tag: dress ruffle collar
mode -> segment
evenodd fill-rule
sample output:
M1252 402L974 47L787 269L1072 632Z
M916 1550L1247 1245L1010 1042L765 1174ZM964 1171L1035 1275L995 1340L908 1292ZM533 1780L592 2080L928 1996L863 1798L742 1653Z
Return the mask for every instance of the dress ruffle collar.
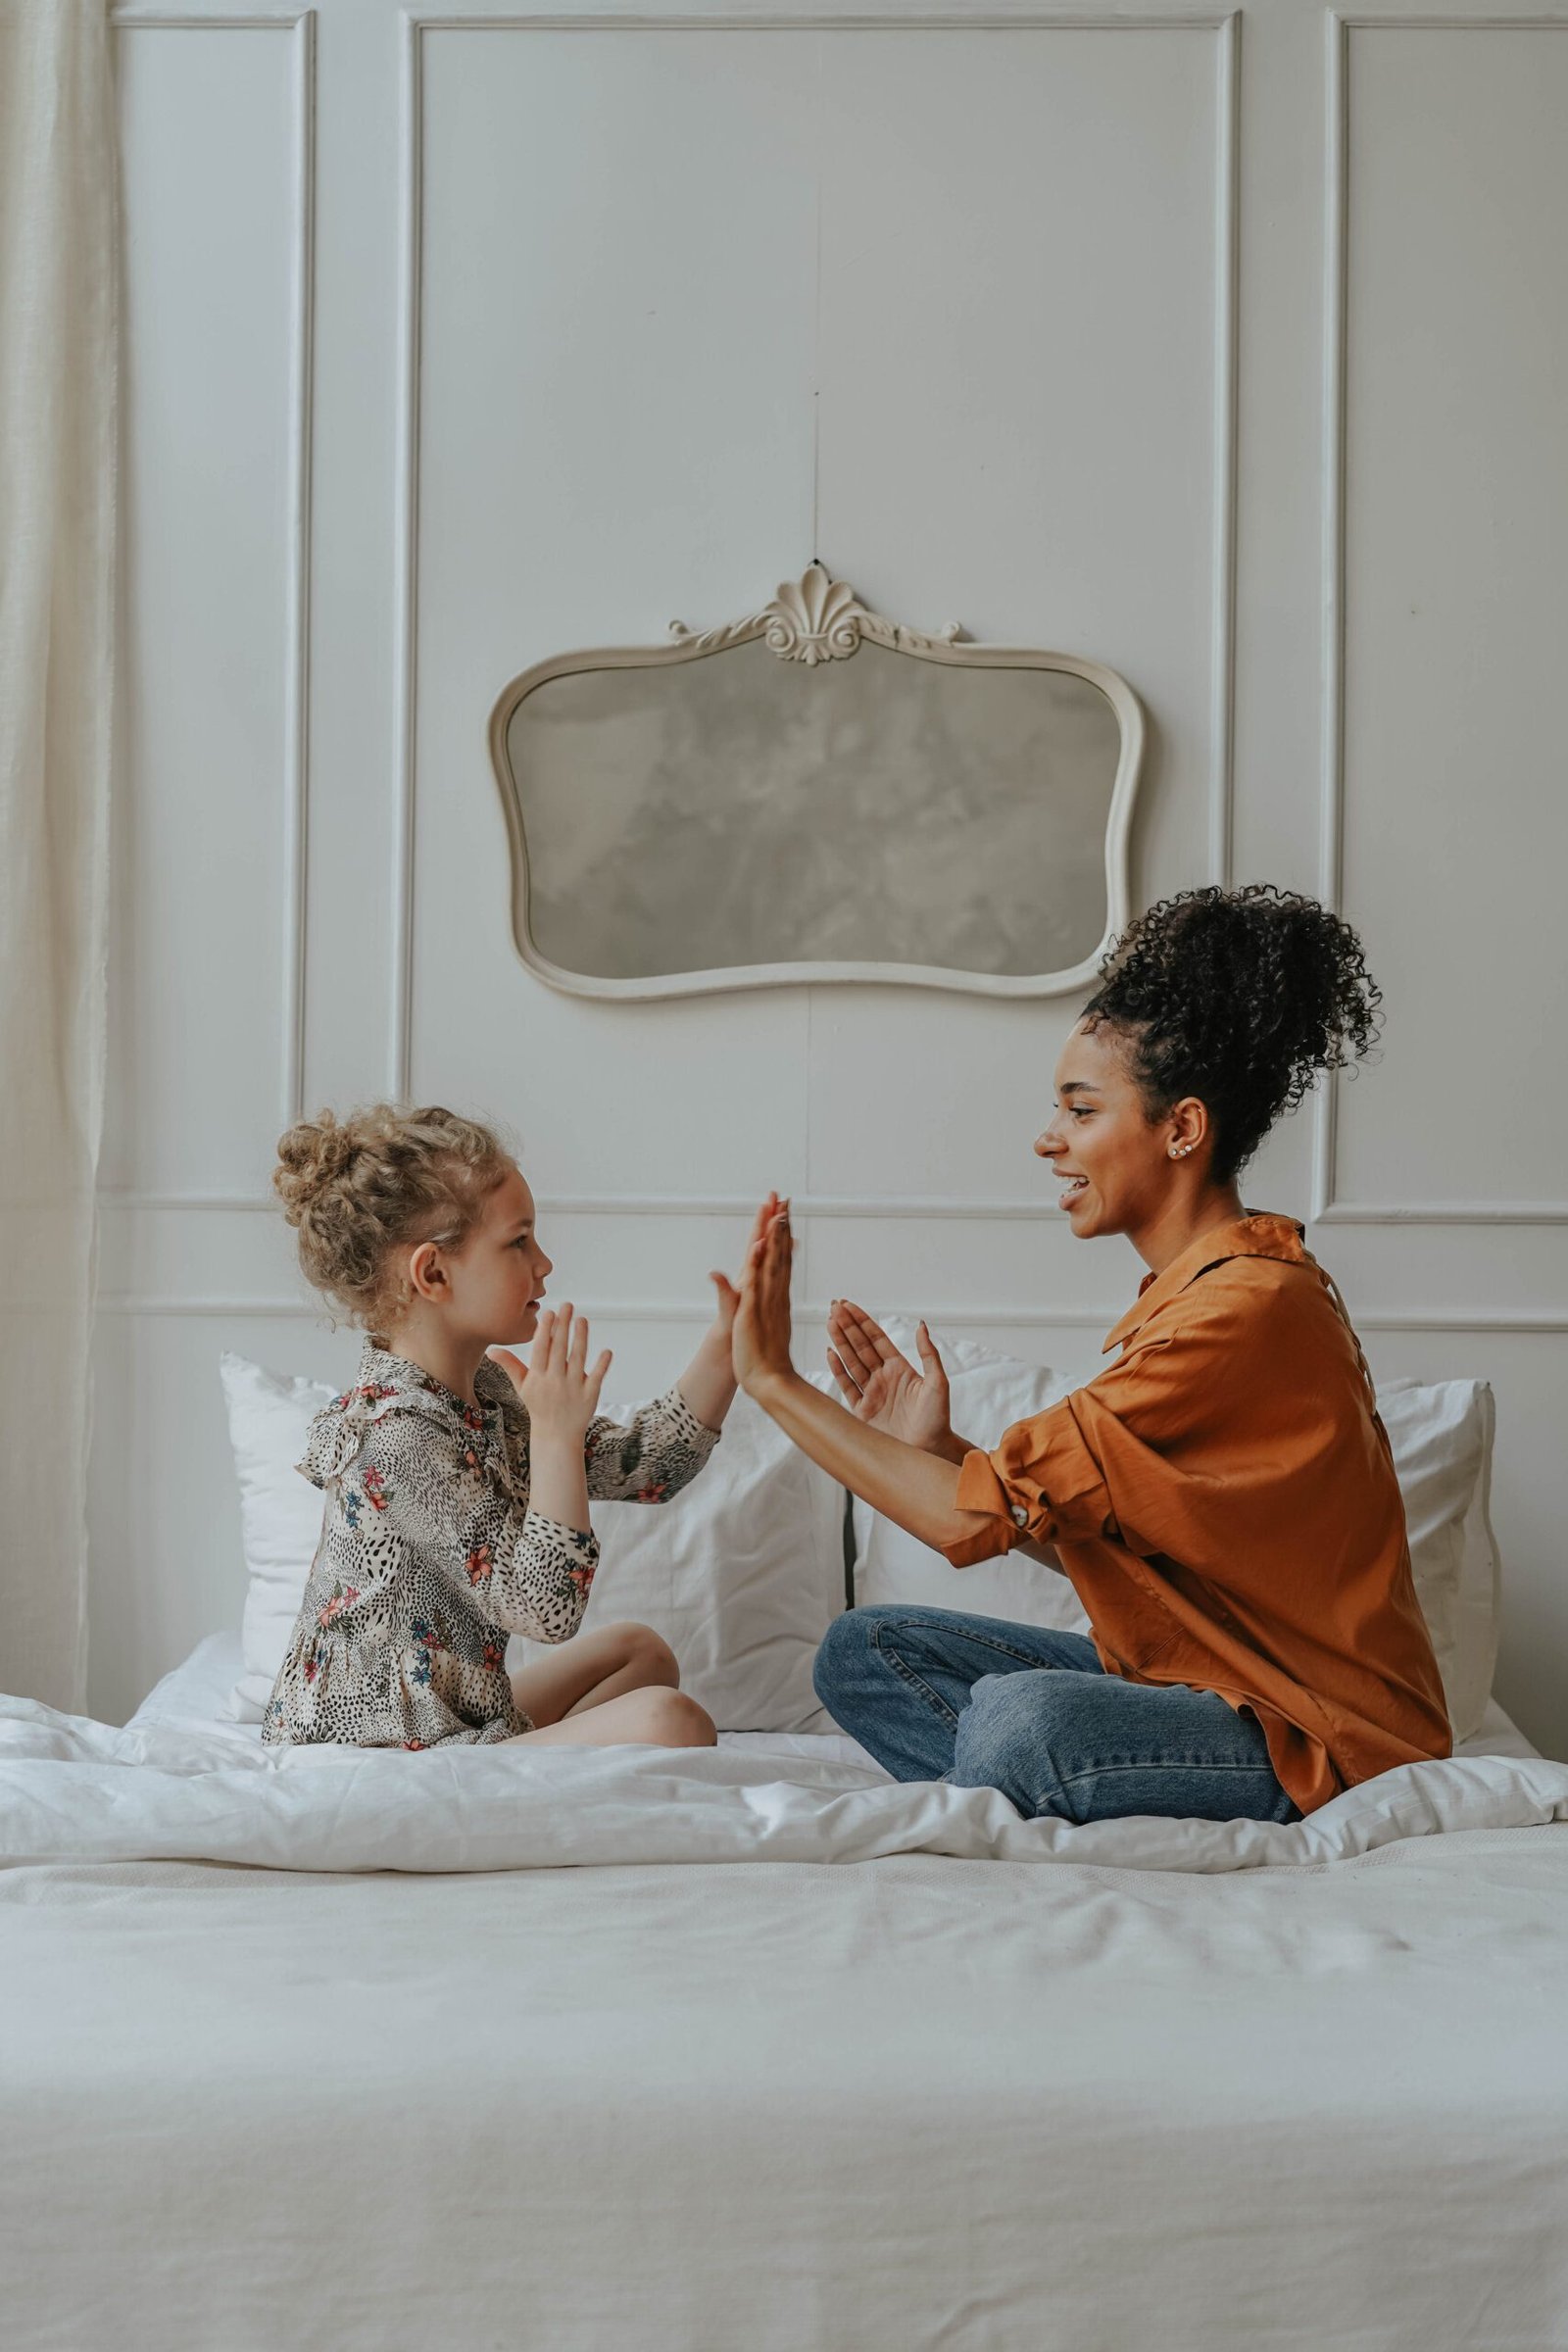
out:
M412 1410L426 1414L456 1434L484 1432L497 1414L509 1418L509 1404L521 1411L507 1374L487 1357L476 1370L473 1389L481 1403L472 1406L419 1365L368 1340L363 1348L357 1382L314 1417L305 1453L297 1467L317 1486L321 1487L344 1474L362 1449L368 1429L391 1412Z

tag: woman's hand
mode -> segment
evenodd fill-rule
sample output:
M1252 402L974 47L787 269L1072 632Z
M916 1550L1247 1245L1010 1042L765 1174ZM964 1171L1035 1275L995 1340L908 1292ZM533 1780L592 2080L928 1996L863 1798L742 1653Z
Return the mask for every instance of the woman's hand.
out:
M861 1422L923 1450L945 1456L952 1440L948 1379L923 1320L917 1327L916 1340L924 1371L916 1371L872 1318L851 1300L834 1300L829 1319L828 1364L846 1403Z
M722 1271L712 1270L710 1276L716 1293L715 1316L679 1382L681 1393L696 1418L710 1429L720 1430L734 1397L738 1377L733 1360L733 1331L742 1294ZM760 1208L747 1244L742 1267L778 1207L778 1196L772 1192Z
M721 1270L711 1270L709 1276L716 1292L715 1319L704 1339L704 1347L721 1354L726 1364L730 1361L733 1327L741 1299L741 1293ZM742 1260L742 1275L755 1246L763 1234L780 1204L776 1191L769 1194L757 1213Z
M790 1285L792 1243L787 1202L774 1195L760 1209L743 1270L740 1295L730 1333L735 1376L750 1395L773 1376L792 1374Z
M590 1369L587 1362L589 1326L586 1318L576 1318L569 1302L557 1311L546 1309L540 1314L524 1383L520 1383L504 1351L495 1354L527 1405L532 1446L553 1441L580 1450L598 1407L601 1389L612 1360L612 1351L604 1350Z

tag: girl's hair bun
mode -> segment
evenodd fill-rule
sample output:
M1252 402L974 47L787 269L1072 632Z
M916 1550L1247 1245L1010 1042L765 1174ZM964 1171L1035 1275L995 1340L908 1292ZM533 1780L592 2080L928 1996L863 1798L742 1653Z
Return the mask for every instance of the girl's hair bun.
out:
M299 1260L308 1281L344 1309L351 1321L374 1331L401 1305L398 1255L424 1241L459 1250L479 1219L485 1200L515 1164L510 1146L494 1128L438 1106L414 1107L382 1102L356 1109L341 1119L327 1108L281 1135L271 1181L288 1223L299 1232Z
M316 1120L298 1122L278 1139L278 1164L272 1175L272 1185L281 1201L287 1222L297 1229L313 1200L349 1169L363 1146L351 1123L341 1123L330 1109L321 1111Z

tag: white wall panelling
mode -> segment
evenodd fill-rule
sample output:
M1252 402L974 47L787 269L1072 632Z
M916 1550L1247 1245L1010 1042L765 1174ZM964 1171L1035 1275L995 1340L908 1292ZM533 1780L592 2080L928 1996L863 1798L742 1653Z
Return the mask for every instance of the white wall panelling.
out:
M1321 896L1339 906L1346 890L1348 567L1353 226L1380 198L1395 216L1381 259L1396 263L1361 306L1357 338L1380 337L1409 368L1396 390L1362 404L1390 434L1378 454L1393 472L1396 440L1415 444L1414 464L1401 452L1400 486L1423 488L1439 519L1407 564L1406 584L1434 614L1435 649L1372 669L1372 621L1365 630L1368 792L1377 790L1391 730L1406 737L1411 764L1458 770L1440 810L1400 810L1391 818L1414 870L1403 910L1421 934L1415 963L1424 990L1485 1006L1482 973L1536 980L1546 1019L1568 1012L1553 904L1568 837L1551 762L1538 699L1568 614L1556 566L1519 562L1520 541L1544 553L1568 525L1559 386L1568 363L1568 307L1555 237L1568 190L1560 129L1568 94L1568 16L1329 12L1326 30L1322 829ZM1354 1200L1338 1194L1339 1150L1348 1099L1339 1084L1323 1089L1316 1112L1313 1217L1324 1224L1553 1225L1568 1222L1568 1199L1511 1199L1495 1190L1519 1118L1490 1118L1479 1150L1468 1098L1498 1091L1491 1040L1467 1024L1468 1067L1452 1052L1452 1021L1431 1023L1421 1042L1427 1087L1416 1129L1425 1166L1483 1160L1488 1193L1475 1199ZM1406 59L1407 120L1368 132L1359 153L1372 192L1359 200L1352 171L1357 48L1399 36L1376 86L1387 103ZM1492 940L1448 939L1483 903L1475 860L1483 820L1499 816L1505 855L1494 877ZM1538 1102L1537 1159L1561 1169L1560 1116ZM1534 913L1538 957L1520 973L1520 897ZM1523 774L1498 807L1495 760L1517 760ZM1409 433L1422 374L1436 379L1421 433ZM1467 692L1460 698L1435 691L1445 662L1454 662ZM1532 1018L1530 997L1498 994L1502 1018ZM1469 816L1462 840L1445 839L1445 820ZM1530 843L1505 821L1529 807ZM1515 287L1533 286L1530 316L1512 305ZM1390 320L1394 285L1414 289ZM1441 737L1457 734L1457 758L1445 761ZM1540 862L1531 876L1519 852L1527 845ZM1374 699L1396 710L1380 726ZM1512 734L1497 704L1518 713Z
M309 709L312 558L312 462L315 225L316 11L160 14L127 9L114 12L114 24L121 34L281 34L286 37L291 154L288 159L287 410L284 504L287 551L281 597L283 651L278 776L280 916L276 997L279 1039L277 1103L284 1124L300 1116L304 1081L306 902L309 838ZM140 329L132 318L131 392L136 396L138 366L152 361L158 346L153 319ZM214 769L223 775L225 746L220 736L207 746ZM133 145L127 162L133 176L145 168ZM168 262L156 283L168 286Z
M552 14L334 0L275 13L188 3L175 14L121 9L128 290L127 749L119 806L114 1077L106 1139L93 1499L92 1704L119 1714L204 1631L238 1617L237 1523L215 1364L221 1347L340 1379L358 1348L305 1292L267 1187L276 1125L309 1107L416 1090L514 1128L560 1274L617 1355L612 1385L644 1394L682 1363L762 1191L793 1195L802 1360L819 1361L825 1303L839 1290L1089 1373L1138 1276L1126 1246L1079 1251L1031 1154L1071 1006L995 1004L924 991L804 989L629 1006L557 997L512 949L505 829L484 740L494 694L530 660L749 611L816 554L881 611L1108 661L1140 691L1152 730L1133 855L1134 898L1258 873L1343 902L1390 997L1382 1061L1271 1140L1247 1185L1255 1203L1308 1209L1380 1371L1483 1372L1499 1390L1497 1518L1510 1598L1498 1688L1537 1739L1568 1753L1568 1642L1555 1430L1568 1414L1568 1118L1543 1075L1561 810L1544 692L1561 635L1562 475L1545 455L1568 320L1552 241L1568 191L1552 126L1568 100L1557 10L1333 16L1313 0L1135 9L633 7Z

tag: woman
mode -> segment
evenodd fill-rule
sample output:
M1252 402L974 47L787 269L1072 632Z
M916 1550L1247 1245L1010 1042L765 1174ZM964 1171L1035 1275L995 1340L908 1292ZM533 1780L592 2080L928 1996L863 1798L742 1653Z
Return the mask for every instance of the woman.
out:
M1121 1352L1095 1380L982 1451L951 1432L943 1373L922 1326L918 1375L858 1308L835 1306L830 1357L852 1410L808 1387L790 1364L788 1202L773 1214L750 1251L733 1342L739 1380L797 1445L857 1494L961 1568L1017 1546L1069 1577L1091 1621L1092 1638L896 1603L841 1615L817 1655L816 1689L834 1717L898 1777L1000 1788L1021 1812L1081 1822L1132 1814L1297 1821L1356 1782L1452 1747L1441 1683L1413 1588L1400 1495L1363 1355L1335 1290L1290 1218L1244 1209L1236 1179L1279 1115L1298 1104L1317 1073L1367 1052L1380 1000L1353 931L1311 901L1264 886L1186 893L1145 913L1114 952L1056 1066L1054 1115L1033 1148L1054 1169L1076 1237L1126 1234L1151 1271L1104 1346Z

